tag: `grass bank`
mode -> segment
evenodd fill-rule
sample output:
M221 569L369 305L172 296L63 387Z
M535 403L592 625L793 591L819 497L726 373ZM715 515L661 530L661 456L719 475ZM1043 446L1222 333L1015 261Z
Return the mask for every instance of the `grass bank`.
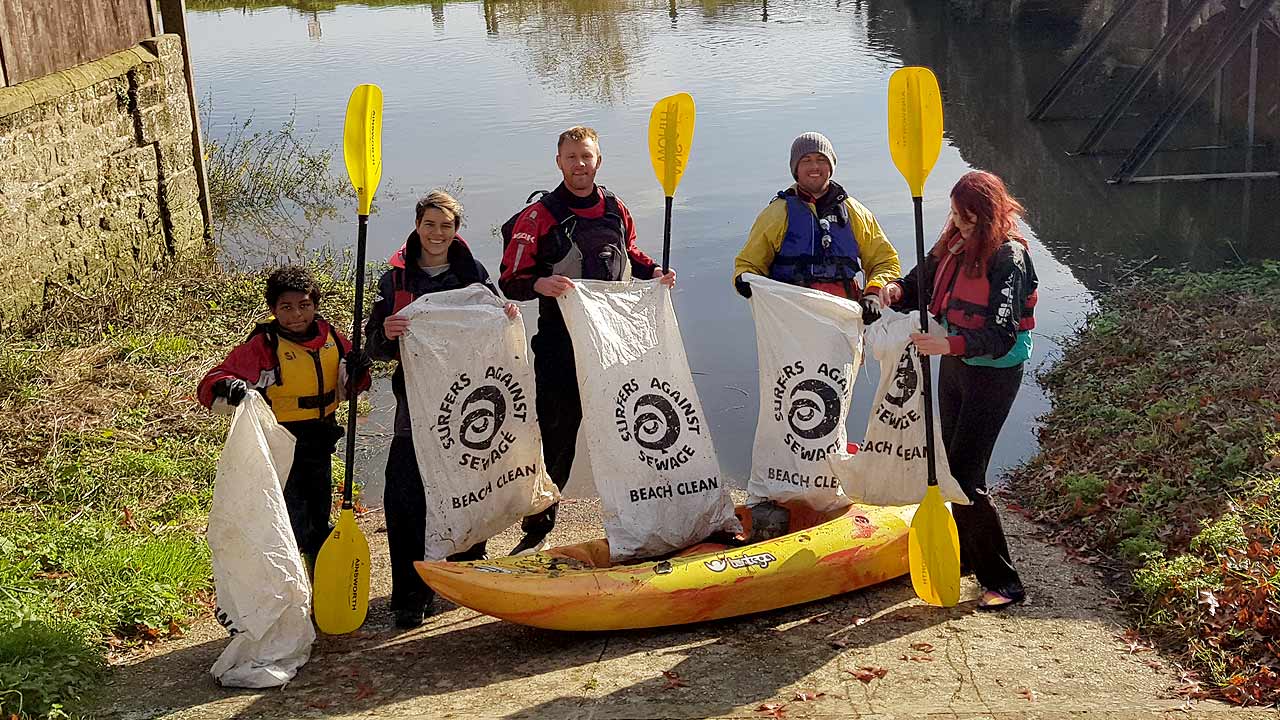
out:
M193 398L197 381L264 316L263 273L226 271L210 258L180 263L149 279L91 298L66 296L49 308L40 327L22 335L0 338L0 717L59 717L82 708L109 655L180 632L186 619L207 609L211 591L210 555L203 537L217 460L228 422L203 410ZM322 308L342 326L350 324L351 286L319 267L326 298Z
M1159 272L1110 294L1065 351L1062 361L1040 378L1054 402L1040 433L1041 454L1013 474L1007 493L1032 516L1057 527L1063 539L1082 559L1111 568L1127 589L1142 633L1177 654L1191 670L1180 690L1188 696L1216 695L1243 705L1280 702L1280 502L1273 500L1280 482L1280 262L1267 263L1219 272Z

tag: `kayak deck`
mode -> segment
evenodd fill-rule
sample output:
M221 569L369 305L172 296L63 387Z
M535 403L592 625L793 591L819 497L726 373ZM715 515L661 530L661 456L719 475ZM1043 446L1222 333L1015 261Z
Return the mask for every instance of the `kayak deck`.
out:
M677 625L765 611L837 595L898 577L908 572L908 531L914 507L877 507L856 505L824 515L792 505L787 534L738 548L719 543L700 543L667 558L617 565L610 562L608 541L602 538L529 555L463 563L417 562L418 572L433 589L455 603L509 621L537 627L566 630L606 630ZM751 515L745 507L736 511L749 536Z

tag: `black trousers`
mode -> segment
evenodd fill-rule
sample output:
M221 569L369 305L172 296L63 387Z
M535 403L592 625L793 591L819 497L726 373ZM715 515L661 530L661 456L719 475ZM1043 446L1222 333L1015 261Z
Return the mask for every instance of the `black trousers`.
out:
M968 365L956 356L942 356L939 379L939 404L943 439L951 472L973 504L966 506L953 504L952 509L958 528L962 561L971 568L982 587L1012 597L1022 597L1024 590L1011 557L1000 519L987 491L987 470L993 448L1019 389L1023 372L1022 365L1010 368L996 368Z
M398 435L393 438L385 471L384 508L390 557L392 584L391 605L393 609L418 609L426 607L433 599L435 593L421 578L413 564L425 558L426 513L425 492L416 459L412 437ZM480 560L486 552L486 542L479 542L463 552L450 555L448 561Z
M568 481L575 455L577 435L582 417L581 403L571 340L566 331L551 331L542 327L531 341L534 360L537 417L543 444L544 462L550 477L558 488L563 489ZM521 527L525 533L546 535L554 527L558 506L553 504L544 511L524 518Z
M295 540L302 554L315 556L319 552L330 532L330 517L332 505L332 458L338 438L342 436L342 429L331 418L327 420L295 421L282 424L296 439L294 459L283 492L285 502Z

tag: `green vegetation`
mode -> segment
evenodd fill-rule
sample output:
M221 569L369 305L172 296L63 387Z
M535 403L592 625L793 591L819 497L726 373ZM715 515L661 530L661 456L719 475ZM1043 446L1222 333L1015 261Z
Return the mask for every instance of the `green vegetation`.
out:
M103 656L178 633L186 619L208 610L212 588L209 552L203 537L217 461L228 421L199 407L194 398L195 383L265 315L262 293L264 273L221 270L212 259L189 259L156 276L90 299L65 297L46 312L43 326L24 335L0 338L0 717L59 717L83 707L103 668ZM326 299L324 309L339 325L350 324L351 284L336 280L330 266L316 267Z
M1240 704L1269 704L1280 700L1280 678L1271 667L1280 653L1280 506L1271 499L1280 489L1280 374L1275 370L1280 351L1280 262L1209 273L1163 271L1103 298L1101 308L1066 349L1063 360L1040 378L1053 397L1053 409L1044 419L1040 454L1013 475L1009 492L1038 519L1057 525L1064 539L1084 553L1105 555L1124 572L1141 629L1165 644L1199 672L1207 689ZM1183 690L1194 695L1203 691L1191 682Z
M254 127L252 117L242 121L232 119L228 128L217 127L212 120L212 101L206 100L203 105L206 163L211 208L215 221L215 239L220 248L231 250L239 257L256 256L263 247L295 257L304 255L303 243L322 219L335 217L339 202L355 194L346 180L332 174L333 149L316 146L315 134L298 132L293 115L279 128L262 130Z

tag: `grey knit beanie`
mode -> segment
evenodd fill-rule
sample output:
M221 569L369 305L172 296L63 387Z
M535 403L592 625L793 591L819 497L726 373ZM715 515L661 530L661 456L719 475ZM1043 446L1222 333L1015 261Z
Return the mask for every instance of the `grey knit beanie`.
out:
M816 152L825 155L831 164L833 175L837 164L837 158L831 142L823 134L816 132L806 132L797 137L792 144L790 154L790 166L794 180L798 179L797 170L798 163L804 155Z

